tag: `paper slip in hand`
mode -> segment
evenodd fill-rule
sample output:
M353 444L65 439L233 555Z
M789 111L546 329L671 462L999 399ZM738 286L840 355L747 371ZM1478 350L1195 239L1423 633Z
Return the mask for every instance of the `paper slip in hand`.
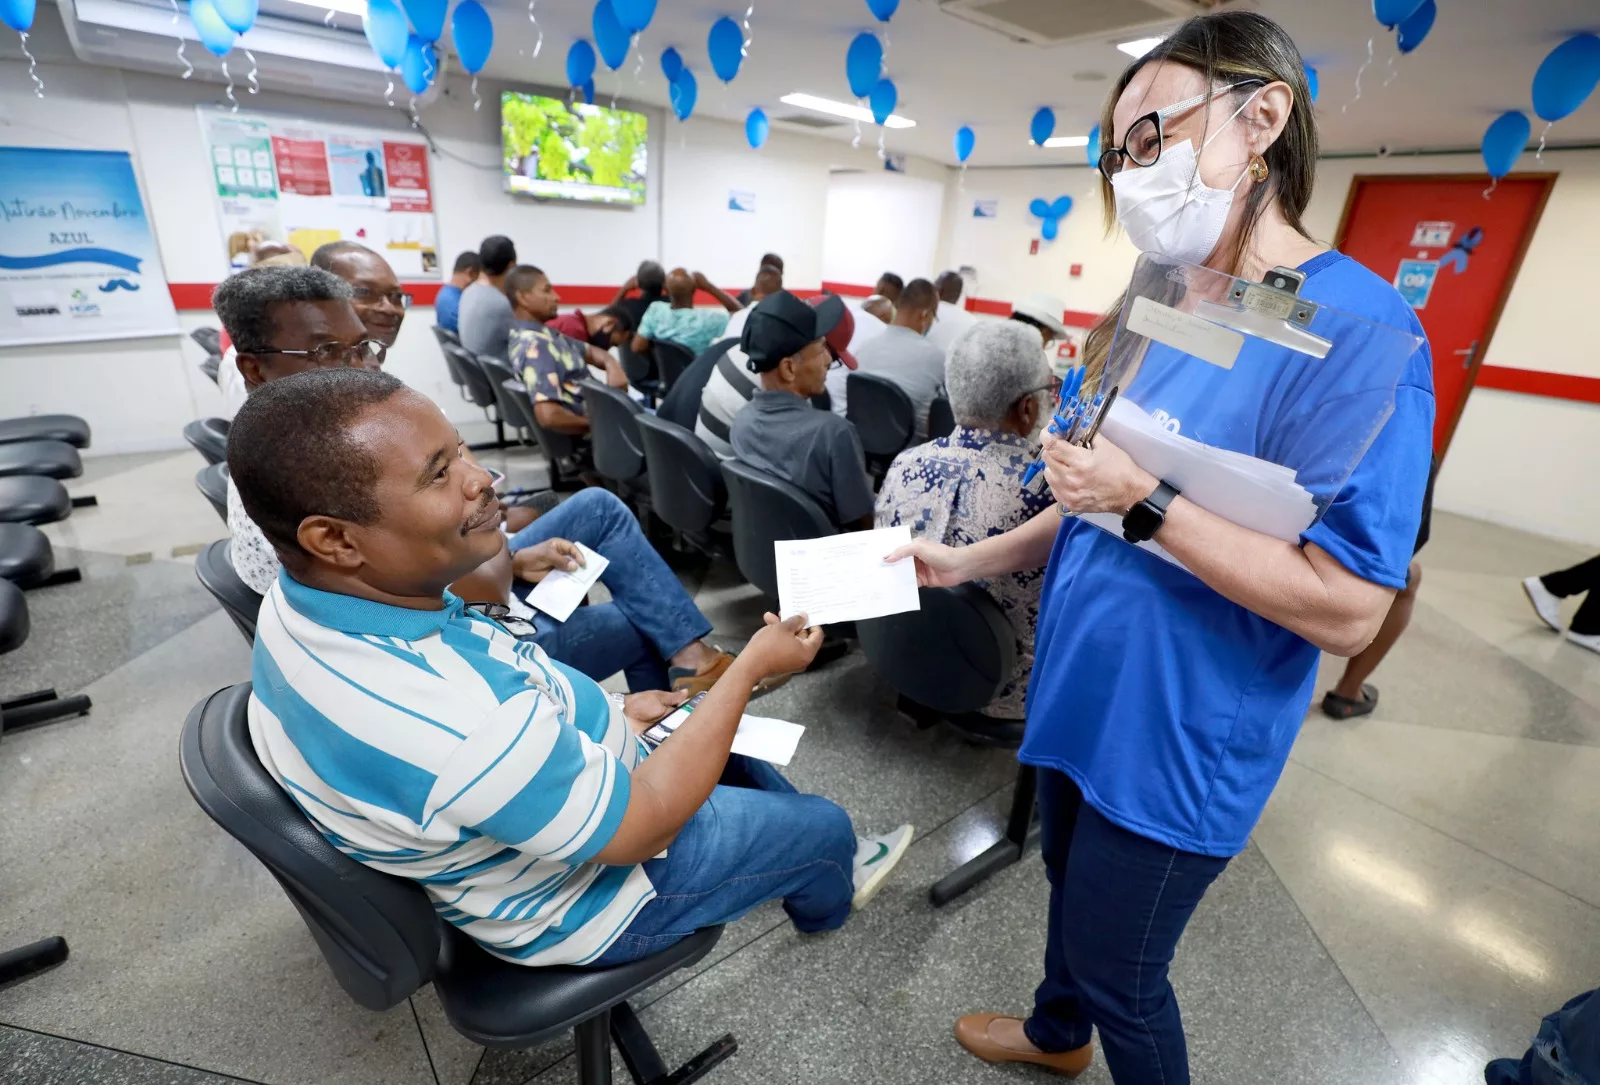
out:
M582 601L609 564L607 559L581 543L575 543L583 555L584 564L574 571L554 570L548 573L527 596L525 602L558 621L565 621Z
M731 752L784 767L791 762L805 729L803 725L772 718L743 715L731 746ZM670 734L683 724L689 716L680 712L657 724L656 729L663 730ZM654 739L655 735L647 733L647 741Z
M781 617L804 614L813 626L871 618L920 609L914 561L906 560L890 565L883 561L888 554L912 541L908 525L875 530L847 533L815 539L774 542Z

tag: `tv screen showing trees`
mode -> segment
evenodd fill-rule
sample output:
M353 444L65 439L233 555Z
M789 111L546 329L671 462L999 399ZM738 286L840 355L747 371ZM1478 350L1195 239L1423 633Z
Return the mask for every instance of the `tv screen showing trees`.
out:
M638 205L644 203L647 150L647 117L639 113L578 102L570 105L563 100L508 90L502 94L502 130L504 179L506 191L541 198Z

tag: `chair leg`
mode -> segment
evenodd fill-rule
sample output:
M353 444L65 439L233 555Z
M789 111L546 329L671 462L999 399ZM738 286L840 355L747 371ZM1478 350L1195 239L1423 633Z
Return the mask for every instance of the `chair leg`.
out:
M98 503L97 497L93 495L84 495L71 498L71 508L97 507Z
M931 886L929 900L936 907L941 907L1019 859L1038 834L1035 818L1036 772L1035 767L1024 764L1019 767L1005 833L996 843Z
M613 1011L603 1011L575 1026L574 1030L578 1085L611 1085L612 1081L609 1027Z
M43 972L66 961L69 953L67 941L59 935L0 953L0 989Z
M85 715L91 710L91 699L83 694L59 698L53 688L26 694L0 703L0 734L17 731L71 717Z
M609 1011L611 1035L636 1085L691 1085L737 1051L737 1042L731 1034L727 1034L690 1059L677 1070L669 1073L664 1062L630 1006L623 1001ZM588 1082L582 1075L583 1064L580 1059L580 1082Z
M57 569L48 576L24 582L18 582L18 586L26 590L52 587L82 581L82 571L76 567L70 567L65 569Z

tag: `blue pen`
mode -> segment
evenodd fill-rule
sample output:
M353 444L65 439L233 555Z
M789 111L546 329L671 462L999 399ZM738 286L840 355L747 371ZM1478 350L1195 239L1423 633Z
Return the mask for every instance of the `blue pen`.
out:
M1063 381L1058 397L1057 408L1048 427L1049 432L1058 435L1069 432L1075 426L1085 404L1079 398L1085 374L1084 367L1077 367L1070 371ZM1045 465L1042 457L1027 467L1021 485L1032 492L1037 493L1041 487L1039 481Z

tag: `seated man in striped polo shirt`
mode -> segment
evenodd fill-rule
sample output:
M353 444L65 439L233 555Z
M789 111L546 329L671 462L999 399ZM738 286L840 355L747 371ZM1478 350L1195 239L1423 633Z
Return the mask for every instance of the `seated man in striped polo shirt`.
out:
M463 457L458 433L432 402L383 373L344 368L305 372L254 390L229 432L229 467L245 509L276 550L283 567L262 604L254 653L250 727L256 754L319 830L343 852L376 869L421 882L439 913L497 956L527 965L619 963L653 953L701 927L731 921L767 899L781 899L796 928L810 932L837 928L874 893L912 840L910 825L881 837L857 837L845 812L827 799L797 793L773 767L729 753L750 690L764 677L803 669L816 654L822 633L772 616L685 722L652 752L638 735L683 697L655 691L618 699L448 592L447 586L500 551L499 512L488 473Z

